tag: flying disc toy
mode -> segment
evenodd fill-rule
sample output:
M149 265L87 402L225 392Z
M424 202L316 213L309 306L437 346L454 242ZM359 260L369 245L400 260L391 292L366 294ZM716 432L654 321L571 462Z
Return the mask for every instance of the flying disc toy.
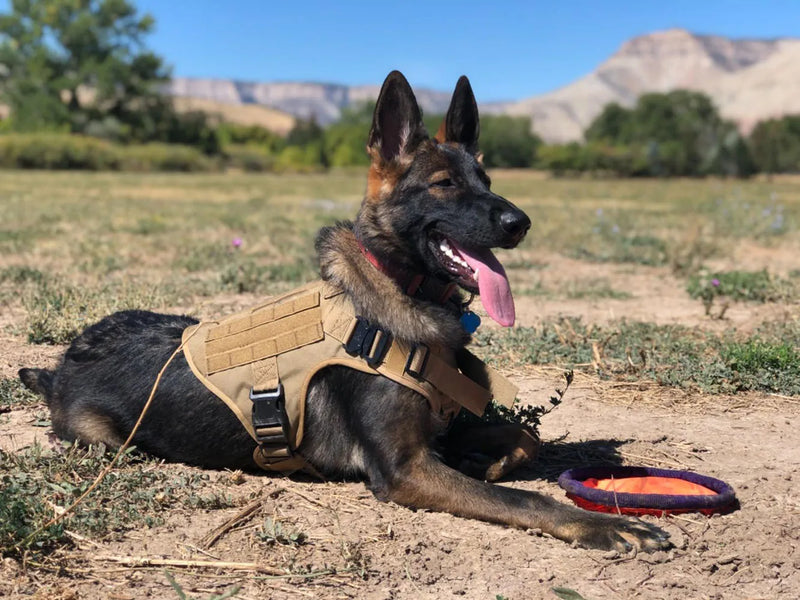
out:
M559 485L566 491L566 495L578 506L591 511L637 515L653 515L660 516L690 512L698 512L708 515L728 512L735 507L736 500L733 488L721 480L687 471L658 469L646 467L630 467L601 465L576 468L562 473L558 480Z

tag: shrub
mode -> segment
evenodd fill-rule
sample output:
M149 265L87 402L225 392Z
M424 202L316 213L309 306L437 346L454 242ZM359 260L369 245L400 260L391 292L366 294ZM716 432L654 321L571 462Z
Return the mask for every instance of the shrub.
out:
M170 144L156 143L144 144L117 148L120 155L120 166L121 170L138 171L174 171L191 172L210 171L218 168L218 163L193 147Z
M217 168L217 163L192 147L171 144L155 143L143 145L121 146L112 144L106 141L83 136L58 133L33 133L29 134L10 134L0 135L0 168L90 170L169 171L208 171Z
M8 134L0 136L0 167L5 168L40 169L75 169L94 170L117 169L119 165L119 150L107 142L82 136L54 133L33 133L31 134Z
M249 144L233 144L226 147L224 152L226 165L229 167L241 169L247 172L266 172L274 169L276 161L276 156L268 151L265 147Z
M276 170L283 172L311 172L318 171L324 168L320 145L313 143L306 146L300 146L294 145L286 147L279 155L276 162Z

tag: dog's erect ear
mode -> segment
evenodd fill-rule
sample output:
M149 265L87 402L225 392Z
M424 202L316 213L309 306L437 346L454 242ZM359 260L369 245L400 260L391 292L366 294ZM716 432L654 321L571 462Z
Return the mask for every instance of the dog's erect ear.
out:
M440 142L448 141L465 145L469 151L476 153L480 127L477 104L467 76L461 76L457 83L444 121L436 134L436 139Z
M422 115L412 90L407 80L400 72L395 70L388 75L382 86L375 108L372 125L369 136L368 147L374 160L379 158L386 162L390 162L414 151L420 142L428 138L422 119Z

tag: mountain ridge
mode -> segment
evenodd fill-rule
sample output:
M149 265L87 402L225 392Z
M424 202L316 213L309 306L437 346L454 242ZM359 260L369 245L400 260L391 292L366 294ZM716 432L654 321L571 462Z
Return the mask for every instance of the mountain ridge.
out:
M552 91L516 101L483 103L480 107L486 114L507 114L531 117L534 131L549 143L581 140L584 130L609 101L631 107L643 93L688 89L708 93L725 118L733 119L745 133L759 120L791 113L800 113L800 38L783 37L770 39L746 38L733 39L713 34L695 34L679 27L634 37L622 43L619 49L590 72L570 83ZM234 105L260 104L302 118L314 117L323 125L337 120L344 108L377 97L379 85L322 84L315 82L249 82L220 79L175 78L167 87L167 92L175 96L201 98ZM425 112L445 112L451 93L421 88L414 90Z

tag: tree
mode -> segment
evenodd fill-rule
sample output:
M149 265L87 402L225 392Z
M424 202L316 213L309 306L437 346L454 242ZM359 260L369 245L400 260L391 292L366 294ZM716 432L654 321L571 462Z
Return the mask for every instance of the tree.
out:
M585 138L595 147L590 156L603 165L615 165L612 171L625 175L630 174L665 176L686 175L692 176L712 174L747 176L753 173L755 168L748 149L734 124L722 119L709 97L701 93L684 90L677 90L665 94L653 93L641 96L632 110L610 103L585 131ZM605 150L598 155L599 143L609 144L616 149L609 154Z
M531 167L534 163L537 149L541 144L541 140L531 132L531 120L526 117L516 117L504 115L486 115L481 118L479 146L484 155L484 164L490 168L524 168Z
M331 166L369 165L369 157L366 150L367 140L372 120L375 104L374 102L366 102L356 106L345 108L342 112L340 120L327 127L324 134L325 141L324 147Z
M632 131L633 111L613 102L606 105L601 113L590 125L586 130L584 135L587 141L607 141L621 143L630 143Z
M796 172L800 171L800 115L788 115L778 119L772 119L759 122L752 131L749 138L749 144L755 163L760 170L767 173L773 173Z
M144 47L143 38L153 29L154 21L149 15L139 16L128 0L12 0L9 12L0 16L0 87L4 101L10 106L12 127L21 130L63 128L78 132L89 132L112 138L145 140L158 137L159 118L171 115L171 104L159 94L159 85L167 80L168 72L161 59Z

